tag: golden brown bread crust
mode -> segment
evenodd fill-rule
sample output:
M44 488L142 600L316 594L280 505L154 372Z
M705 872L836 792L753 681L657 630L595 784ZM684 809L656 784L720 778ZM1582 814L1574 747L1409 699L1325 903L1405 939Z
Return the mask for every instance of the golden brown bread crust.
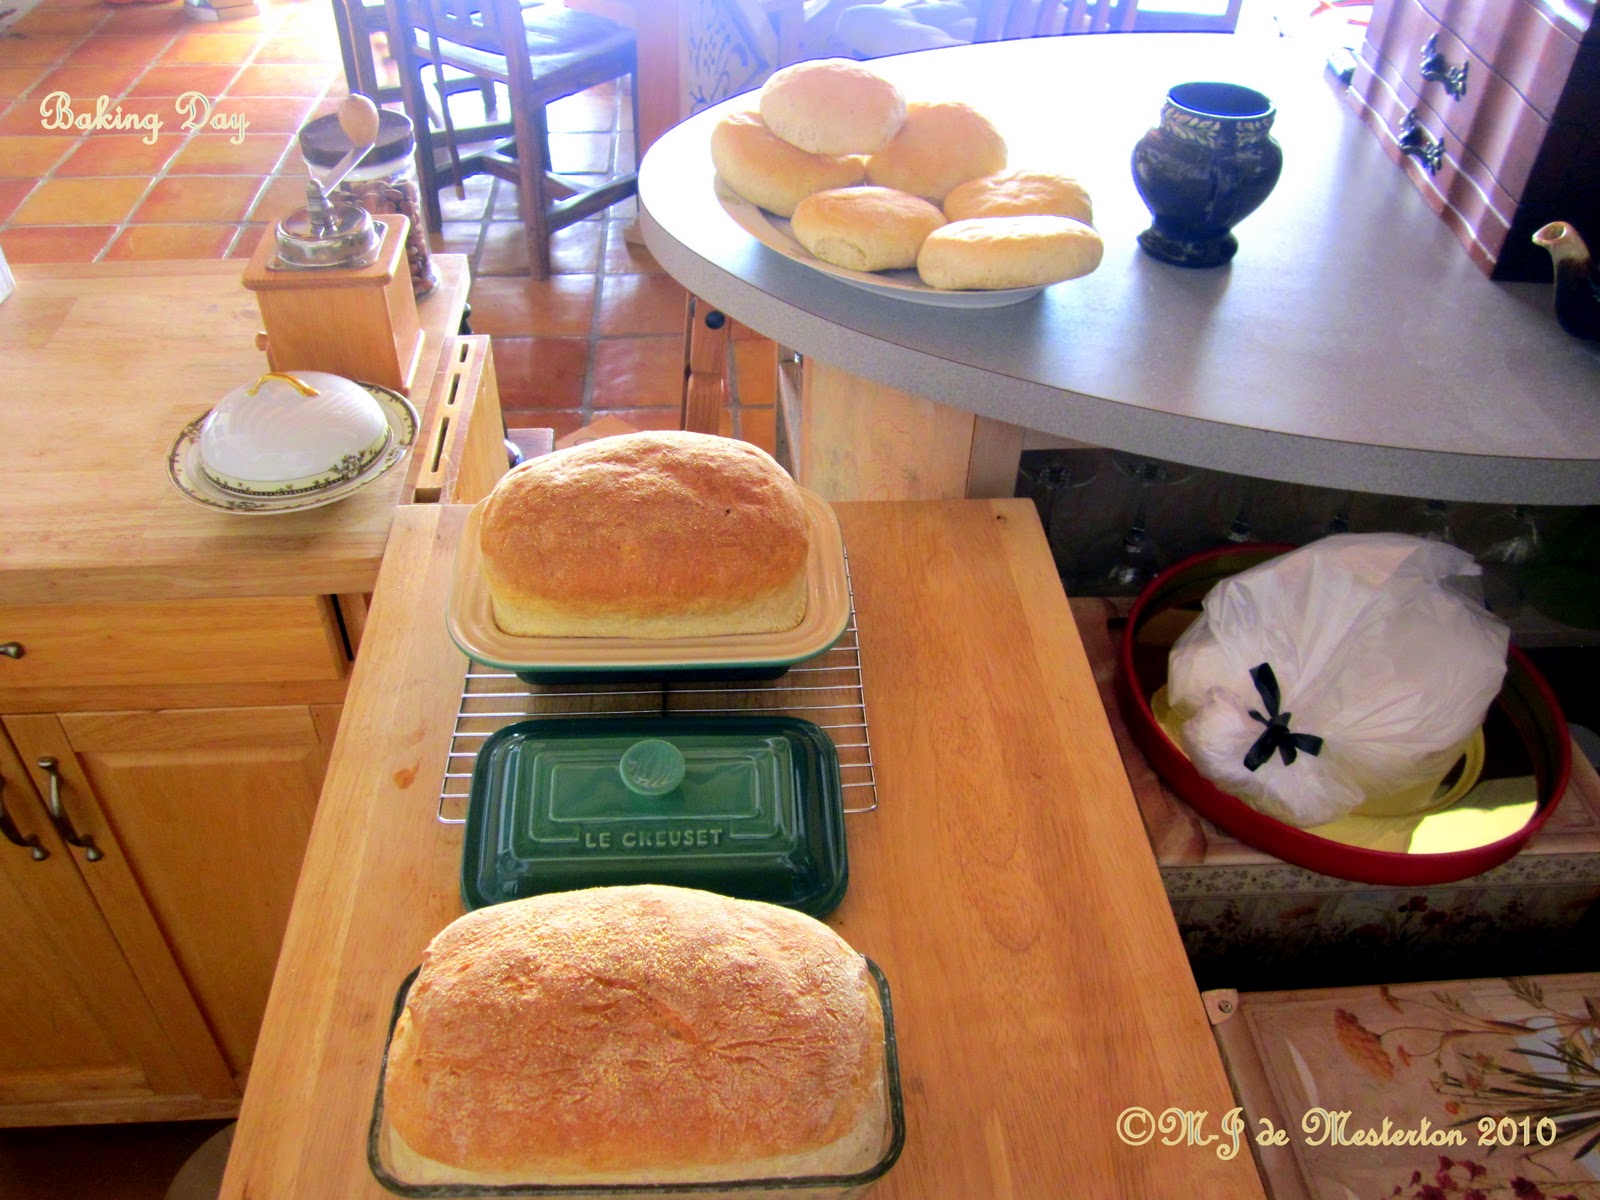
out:
M437 1164L504 1180L659 1178L687 1179L742 1178L749 1163L816 1151L867 1126L872 1132L845 1171L866 1170L884 1149L883 1016L865 961L823 923L785 908L688 889L646 885L557 893L482 908L451 923L428 947L389 1052L383 1095L387 1122L410 1151Z
M976 218L948 223L926 238L916 261L920 279L930 287L954 290L995 290L1046 285L1088 275L1100 265L1105 244L1097 231L1082 222L1066 217L1030 215Z
M1092 225L1093 211L1090 196L1078 181L1055 173L1023 169L1019 169L968 180L953 189L944 198L943 209L948 221L994 216L1049 215L1068 217Z
M999 173L1007 164L1007 147L1003 137L988 119L969 105L957 101L912 102L899 132L883 149L871 155L865 167L868 184L896 189L940 204L951 190L969 179Z
M834 155L869 154L881 149L895 136L907 114L907 104L896 86L862 64L847 58L805 60L775 71L764 84L758 96L759 112L770 129L778 136L807 152Z
M859 184L864 176L864 161L861 157L811 154L778 137L768 128L757 112L734 112L721 119L712 131L710 142L712 160L718 175L736 194L770 212L788 218L802 199L815 192Z
M503 477L485 503L479 532L485 579L498 628L517 637L695 637L774 632L795 628L805 616L809 534L804 502L790 476L764 450L735 439L681 431L639 433L599 439L532 460Z
M914 267L923 239L945 222L939 208L921 198L880 186L830 189L807 197L796 206L790 228L797 241L813 256L843 268L867 272Z

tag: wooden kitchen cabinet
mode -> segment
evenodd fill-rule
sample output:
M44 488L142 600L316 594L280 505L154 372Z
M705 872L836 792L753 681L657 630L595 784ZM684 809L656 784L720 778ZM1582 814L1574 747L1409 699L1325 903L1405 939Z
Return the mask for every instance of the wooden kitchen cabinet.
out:
M238 1090L149 911L140 901L121 844L108 834L96 840L104 856L91 864L55 830L20 756L8 738L0 734L0 795L8 820L7 831L30 845L0 840L0 926L6 930L4 982L0 996L0 1126L225 1115L238 1106ZM124 949L125 940L138 948L138 966ZM110 901L121 929L115 931L105 906Z

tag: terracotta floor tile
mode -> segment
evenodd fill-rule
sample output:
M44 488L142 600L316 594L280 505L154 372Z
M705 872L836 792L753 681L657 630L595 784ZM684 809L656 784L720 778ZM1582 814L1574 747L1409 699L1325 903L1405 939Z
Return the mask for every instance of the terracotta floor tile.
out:
M250 175L259 179L273 173L290 148L293 138L281 133L273 134L231 133L210 129L198 129L170 165L169 172L174 175ZM213 115L226 116L220 105Z
M0 225L5 222L37 184L33 180L21 179L0 180Z
M0 248L10 263L75 262L90 262L104 248L116 231L115 226L85 227L32 227L24 228L12 226L0 232Z
M89 38L72 52L67 64L75 66L148 64L157 61L176 40L176 35L140 33L136 34Z
M609 275L602 278L597 325L601 334L660 333L681 332L687 292L674 279L665 275Z
M0 39L0 67L54 64L64 59L82 39L72 36L48 35L36 37Z
M605 173L611 169L611 153L612 137L610 133L552 133L550 137L550 161L554 170L560 174L588 174Z
M239 73L239 67L232 65L223 66L197 65L169 66L157 65L151 67L131 85L127 93L134 96L175 97L194 91L212 100L221 96Z
M684 362L682 336L662 337L606 338L596 342L592 404L595 409L632 408L655 405L681 405Z
M741 407L734 412L737 421L734 435L761 448L770 454L776 454L776 409L772 407Z
M470 256L476 252L482 228L478 223L469 221L453 221L445 220L441 233L429 234L430 245L435 253L460 253Z
M44 8L40 7L26 13L8 27L10 31L30 37L45 35L69 36L87 34L101 24L107 14L101 9Z
M11 219L13 225L97 225L119 223L128 217L150 184L147 178L49 179L40 184L14 213Z
M157 182L132 218L139 223L171 223L242 220L252 206L262 182L257 176L195 176L174 179L170 178Z
M331 62L322 66L300 65L283 65L247 66L240 71L228 90L228 95L243 96L273 96L280 97L319 96L341 73L341 69Z
M613 409L605 410L604 416L618 418L640 431L655 430L672 430L681 428L680 413L678 406Z
M250 259L254 254L262 238L271 235L270 225L263 223L250 223L242 226L237 234L233 243L227 254L229 259Z
M253 60L258 65L322 64L330 61L329 44L326 36L315 34L296 34L290 33L272 37L262 43ZM328 34L334 34L330 27Z
M483 225L482 248L477 270L481 275L526 275L529 269L530 253L524 229L520 221L496 221ZM604 232L599 222L590 220L558 231L550 237L552 273L594 275L600 265L600 250Z
M503 410L503 416L508 426L550 428L557 440L577 430L589 422L587 416L580 410L558 410L534 409L525 411Z
M445 221L468 221L481 222L485 215L496 182L492 177L476 176L467 180L464 185L465 197L458 196L455 187L447 187L440 190L439 199L442 216Z
M7 66L0 66L0 106L29 93L40 83L40 68L33 66Z
M136 225L126 228L111 245L103 258L110 261L189 259L210 259L222 257L235 235L235 226L216 224L175 224L171 225Z
M180 33L193 28L193 24L184 13L182 3L162 4L128 4L115 7L106 15L98 33L152 33L163 32Z
M32 136L21 135L0 137L0 177L39 179L66 156L77 145L77 139L69 135Z
M732 347L734 362L731 383L735 400L741 405L761 406L775 404L777 393L776 377L777 361L777 345L769 340L734 342Z
M593 308L594 276L566 275L539 282L524 278L480 277L474 281L470 295L473 311L472 323L475 332L494 335L585 336L589 333Z
M285 172L270 178L249 214L251 218L258 221L275 222L306 205L306 177Z
M256 51L260 39L254 34L227 31L188 33L171 44L159 58L160 65L173 65L181 63L206 64L234 64L243 62Z
M602 268L607 275L626 274L663 274L663 270L648 249L627 239L626 232L630 223L624 220L612 219L607 221L606 245Z
M589 342L583 338L553 338L498 336L493 338L493 354L502 407L522 410L540 408L579 408L583 404L589 360ZM473 328L477 330L477 309L475 305Z
M296 133L307 120L317 101L310 97L288 98L225 97L214 101L213 110L218 113L240 113L247 123L246 134Z
M144 135L124 134L98 135L81 139L81 145L55 170L56 177L89 176L137 176L147 179L154 178L182 145L182 138L163 133L152 144Z
M567 97L548 106L546 111L549 129L554 133L610 131L616 118L618 103L614 93L609 90L591 89L576 95Z
M99 96L121 97L130 91L141 70L141 66L130 64L121 66L64 66L51 70L38 79L30 94L35 102L55 91L63 91L76 102L90 101ZM37 102L32 106L37 114Z

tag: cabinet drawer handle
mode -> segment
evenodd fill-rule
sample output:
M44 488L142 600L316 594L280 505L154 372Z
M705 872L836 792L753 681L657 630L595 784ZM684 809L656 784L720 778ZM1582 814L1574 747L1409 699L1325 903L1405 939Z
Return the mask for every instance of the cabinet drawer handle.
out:
M94 843L92 836L78 834L65 811L61 799L61 779L57 760L53 757L46 756L38 759L38 765L49 777L49 792L47 804L50 817L62 839L70 845L84 849L86 861L95 862L104 858L103 852Z
M1443 160L1444 150L1442 140L1434 138L1421 125L1415 110L1410 110L1403 119L1397 131L1397 142L1402 153L1418 158L1430 174L1436 174Z
M0 644L0 654L15 659L19 659L24 656L25 651L23 646L20 642L12 641L8 641Z
M1466 93L1470 61L1452 66L1438 50L1438 33L1428 37L1420 50L1422 80L1442 82L1447 93L1458 101Z
M23 835L5 809L3 801L4 779L0 777L0 832L11 844L30 850L30 857L36 862L45 860L49 855L49 851L42 846L36 836Z

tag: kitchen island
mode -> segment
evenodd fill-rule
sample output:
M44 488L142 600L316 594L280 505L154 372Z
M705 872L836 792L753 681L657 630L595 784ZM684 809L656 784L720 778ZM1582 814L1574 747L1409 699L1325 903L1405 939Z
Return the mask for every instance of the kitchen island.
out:
M892 988L909 1129L904 1155L874 1194L923 1200L1055 1200L1058 1196L1258 1198L1262 1193L1248 1146L1168 1145L1137 1111L1208 1110L1216 1123L1234 1104L1099 697L1032 506L1021 500L836 505L850 560L878 808L847 817L850 889L828 923L884 969ZM398 511L308 849L222 1193L225 1200L378 1199L386 1195L366 1163L367 1132L395 993L433 935L462 912L459 877L463 827L441 821L441 791L467 667L443 621L452 557L468 511L460 506L417 505Z
M0 910L12 957L0 998L0 1126L221 1116L237 1111L350 672L395 512L435 487L471 489L506 469L487 339L458 336L468 282L464 255L439 256L439 288L419 306L424 339L411 399L421 421L412 451L354 495L328 506L261 517L192 504L167 477L167 453L186 426L268 369L255 339L262 319L238 261L18 266L17 291L0 306L0 444L6 448L5 535L0 544Z

